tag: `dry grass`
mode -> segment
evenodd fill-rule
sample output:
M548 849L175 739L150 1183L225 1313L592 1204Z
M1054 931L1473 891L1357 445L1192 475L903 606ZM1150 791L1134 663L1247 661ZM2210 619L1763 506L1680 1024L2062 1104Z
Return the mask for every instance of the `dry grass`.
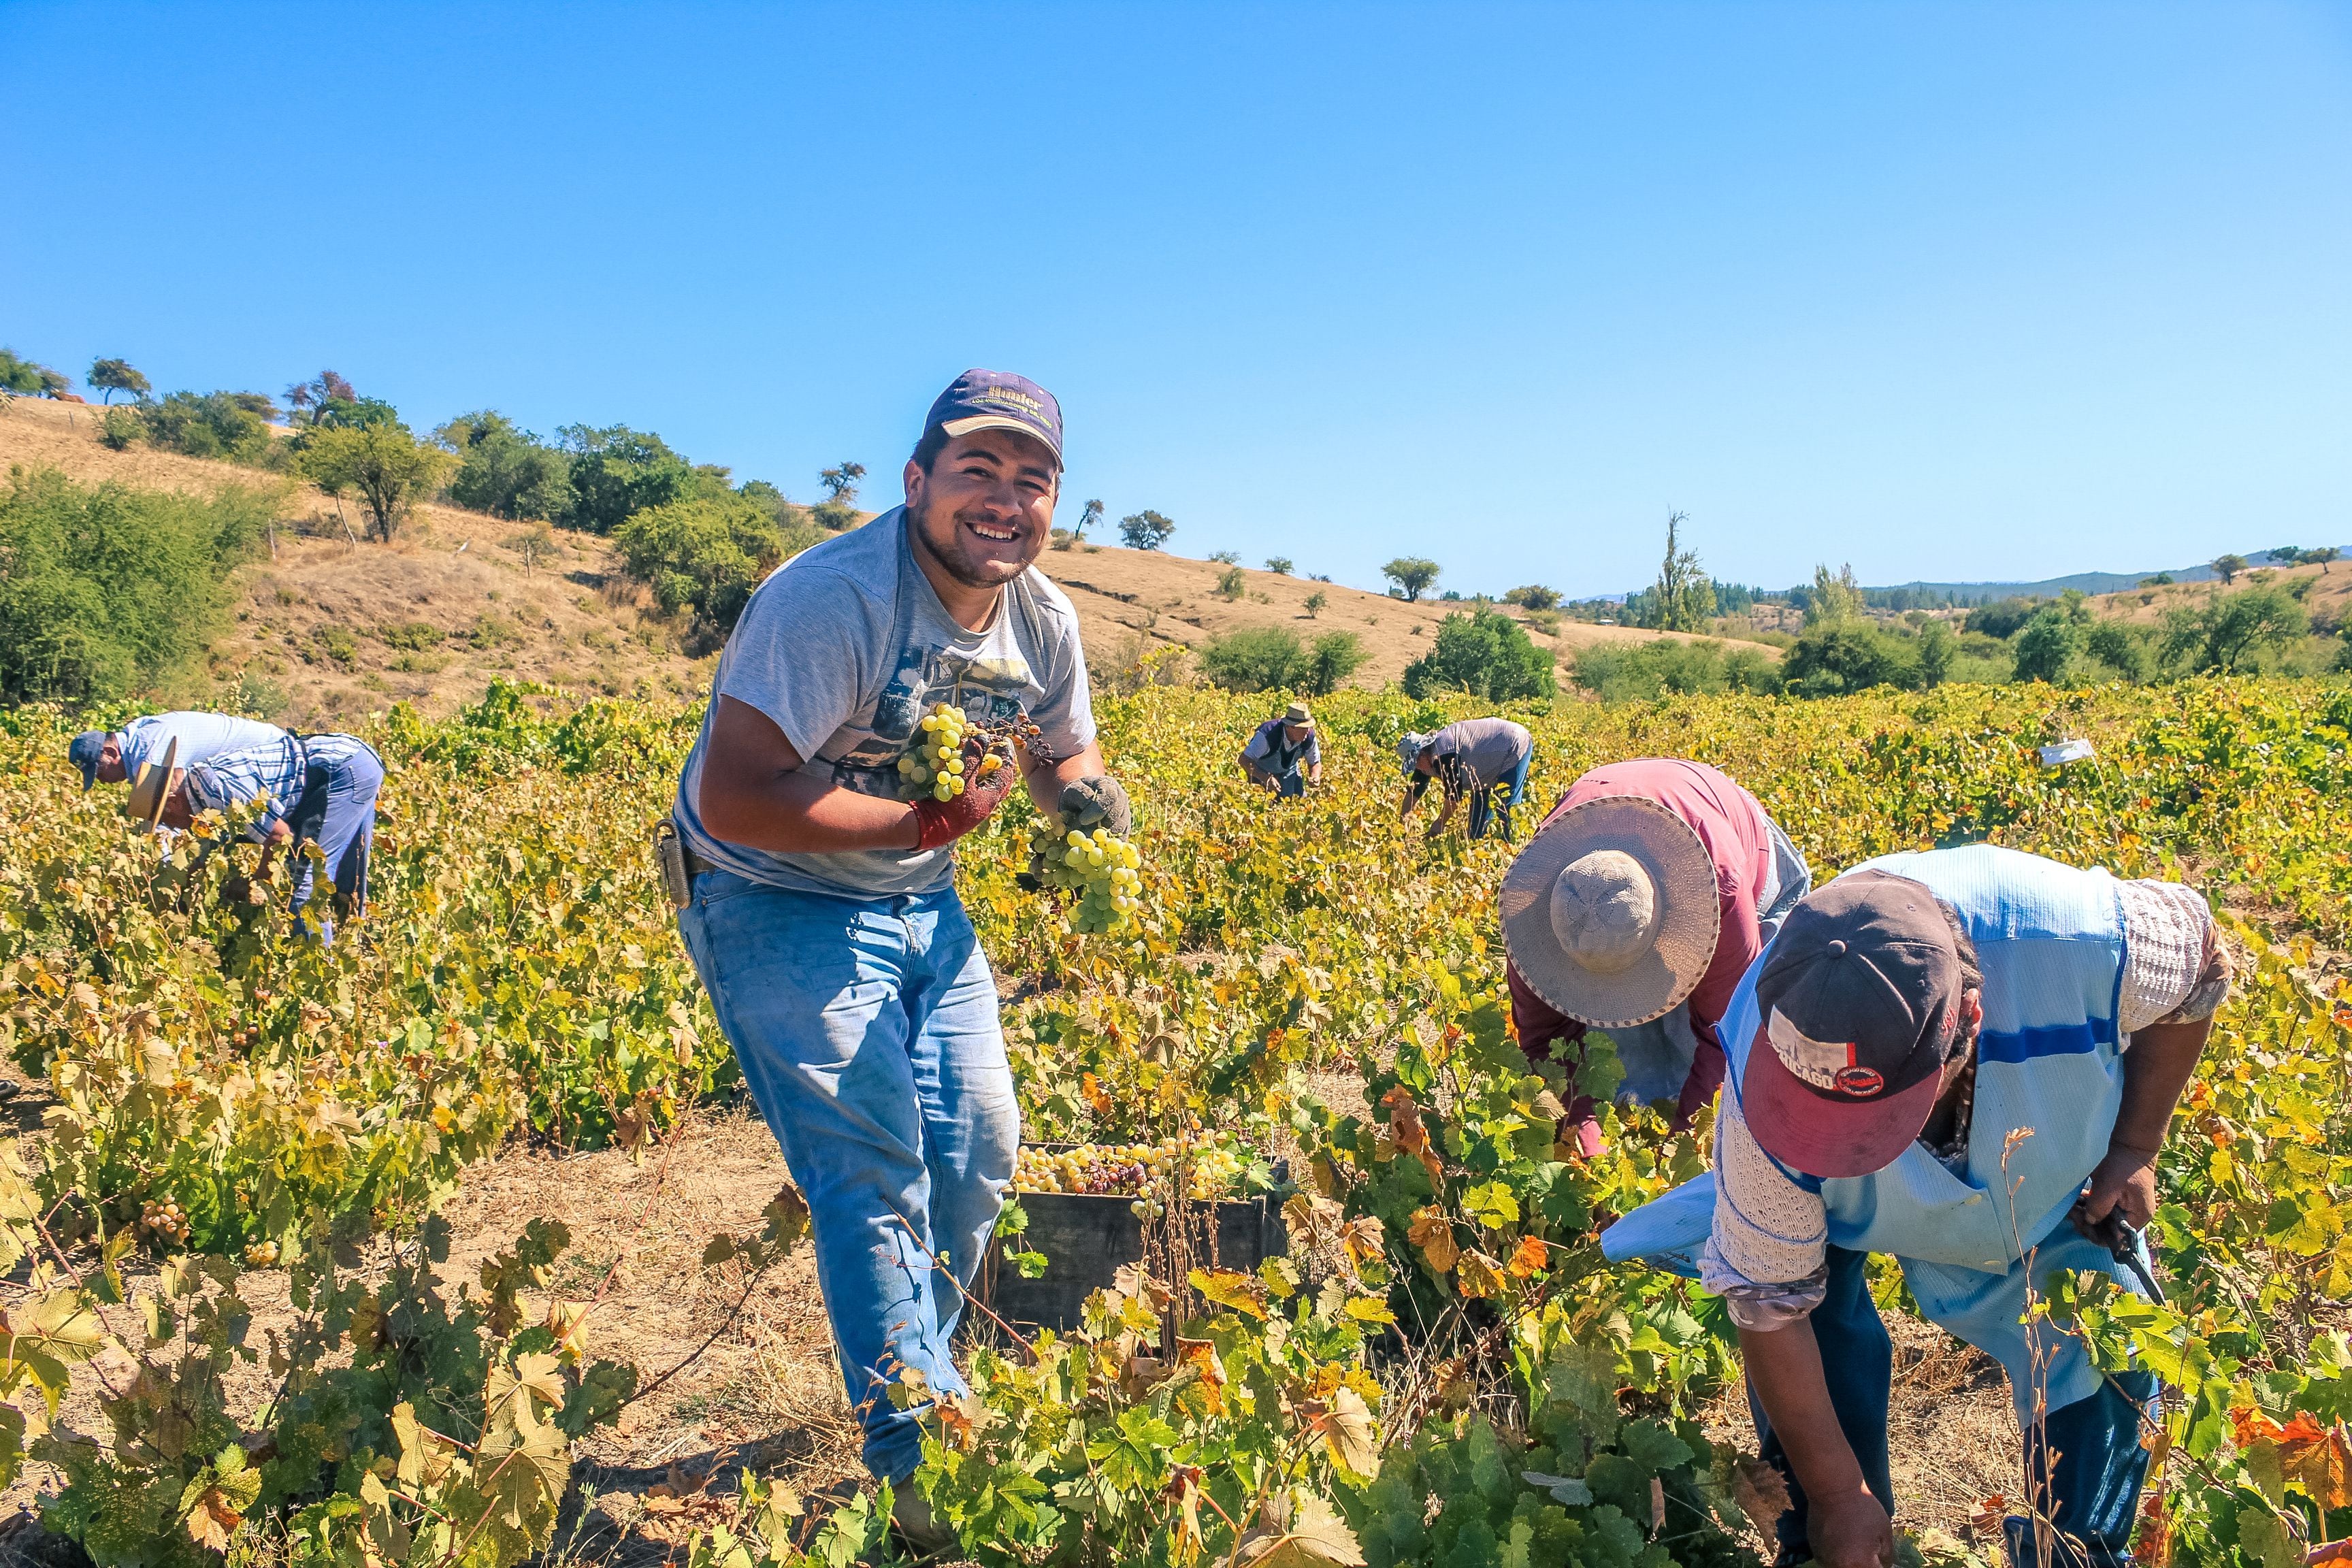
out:
M0 465L55 466L85 484L112 478L144 486L209 491L227 483L284 488L273 558L247 568L239 626L213 651L215 678L232 685L238 675L283 693L282 721L319 725L406 700L436 714L475 699L491 677L547 681L583 694L698 697L708 689L711 660L689 658L640 593L620 583L611 549L602 539L558 531L556 558L531 576L500 542L520 525L449 507L424 506L392 546L349 541L362 525L357 510L274 475L135 446L119 454L99 444L97 408L23 398L0 414ZM1069 594L1097 668L1171 646L1197 649L1216 635L1253 626L1285 625L1308 639L1332 629L1357 633L1369 657L1350 683L1372 689L1399 679L1446 616L1467 606L1438 600L1410 604L1360 589L1245 569L1242 596L1232 600L1215 591L1224 565L1159 552L1089 545L1045 552L1037 563ZM1560 620L1550 634L1528 622L1538 647L1552 650L1564 679L1582 647L1681 636ZM425 649L387 642L377 633L423 624L440 635ZM1319 591L1328 603L1311 618L1305 602Z

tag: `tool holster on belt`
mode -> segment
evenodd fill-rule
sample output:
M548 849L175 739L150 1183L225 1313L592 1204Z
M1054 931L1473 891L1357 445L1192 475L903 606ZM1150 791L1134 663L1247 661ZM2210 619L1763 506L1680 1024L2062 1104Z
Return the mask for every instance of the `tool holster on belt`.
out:
M656 845L659 874L666 892L674 907L683 909L691 902L693 879L703 871L714 868L710 864L693 853L677 832L674 821L666 818L657 826Z

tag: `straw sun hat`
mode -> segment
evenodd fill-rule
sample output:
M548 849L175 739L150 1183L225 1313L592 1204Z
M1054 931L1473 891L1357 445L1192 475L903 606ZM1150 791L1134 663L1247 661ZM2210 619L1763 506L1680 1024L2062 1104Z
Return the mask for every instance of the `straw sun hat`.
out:
M1714 957L1721 916L1712 859L1694 829L1668 808L1645 797L1622 795L1597 798L1570 810L1538 833L1514 861L1505 879L1500 900L1505 942L1512 962L1533 990L1560 1013L1592 1026L1609 1029L1647 1022L1667 1013L1693 991Z
M160 820L173 772L176 763L177 740L175 736L168 743L161 764L142 763L139 775L132 784L124 807L126 816L142 820L146 827L152 829Z

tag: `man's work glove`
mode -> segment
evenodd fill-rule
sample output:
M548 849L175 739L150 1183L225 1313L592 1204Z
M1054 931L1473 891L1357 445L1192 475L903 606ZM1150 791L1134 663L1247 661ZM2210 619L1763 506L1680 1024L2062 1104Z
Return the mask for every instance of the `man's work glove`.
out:
M932 850L950 845L984 822L1009 795L1018 769L999 758L993 769L985 766L986 752L980 741L968 741L961 753L965 767L963 791L943 802L928 795L914 804L919 827L918 850Z
M1114 836L1124 838L1133 834L1132 806L1123 787L1114 779L1104 775L1076 780L1065 787L1058 803L1058 815L1065 828L1091 830L1105 826Z

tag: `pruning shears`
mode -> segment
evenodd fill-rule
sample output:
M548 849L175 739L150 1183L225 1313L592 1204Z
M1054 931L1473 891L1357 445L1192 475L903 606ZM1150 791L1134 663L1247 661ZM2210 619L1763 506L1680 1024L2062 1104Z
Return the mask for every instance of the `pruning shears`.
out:
M2152 1300L2160 1305L2167 1300L2145 1258L2142 1230L2130 1225L2117 1207L2095 1223L2087 1219L2082 1199L2078 1199L2069 1216L2078 1233L2108 1249L2116 1259L2129 1268Z

